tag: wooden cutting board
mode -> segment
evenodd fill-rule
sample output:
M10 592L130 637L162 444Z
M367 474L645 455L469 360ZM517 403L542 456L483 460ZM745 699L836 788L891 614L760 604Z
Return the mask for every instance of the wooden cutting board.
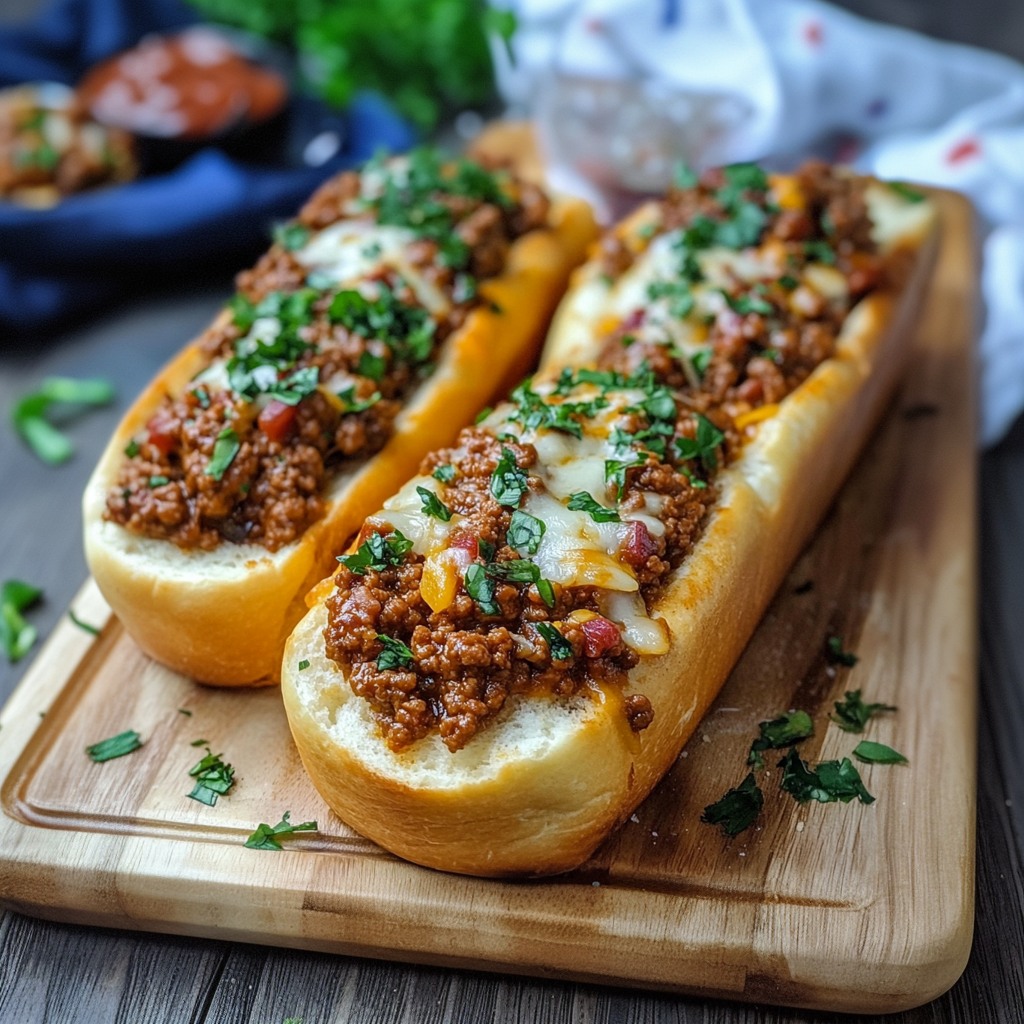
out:
M90 583L73 605L78 618L102 628L95 639L68 620L58 628L0 718L0 900L13 909L54 919L850 1011L894 1011L928 1001L953 984L965 965L972 939L975 799L975 445L973 381L976 269L970 210L964 200L943 195L945 237L908 384L808 550L801 556L709 715L664 783L581 871L538 882L501 882L446 875L399 862L349 830L328 810L302 774L276 690L230 692L205 689L148 661L125 634ZM900 710L872 720L865 735L906 753L910 766L860 766L875 804L800 805L778 790L774 757L769 760L765 807L756 826L732 840L699 821L702 809L745 776L745 755L761 721L793 707L812 713L816 732L800 749L811 760L848 756L858 740L827 720L834 700L856 688ZM237 786L213 808L187 798L200 738L236 766ZM295 821L317 819L320 831L298 835L280 853L245 849L244 840L259 822L276 823L287 810ZM85 756L86 745L129 728L141 732L146 744L130 756L96 765ZM824 647L834 635L861 659L853 669L829 664Z

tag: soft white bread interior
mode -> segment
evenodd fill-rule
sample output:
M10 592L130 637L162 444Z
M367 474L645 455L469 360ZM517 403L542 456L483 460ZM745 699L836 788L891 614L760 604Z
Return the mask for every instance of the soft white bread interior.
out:
M259 546L222 543L214 551L184 550L170 542L141 537L104 518L108 491L114 486L126 444L145 424L167 394L178 395L205 363L197 342L171 361L156 377L122 419L88 483L83 500L85 547L89 567L108 603L143 650L162 663L201 682L228 686L276 683L285 639L305 610L304 596L310 587L333 569L335 556L368 515L413 472L426 451L449 442L483 405L526 371L573 268L583 259L596 231L589 209L579 201L563 200L553 204L548 227L525 235L511 245L503 274L480 284L485 299L441 348L434 373L419 386L395 421L394 431L383 449L331 479L324 514L299 540L272 553Z
M623 688L609 687L571 699L540 698L510 700L494 720L462 749L451 754L435 733L396 754L385 745L367 702L354 695L340 668L324 654L325 600L332 587L327 580L311 594L312 607L288 641L282 672L283 694L292 732L306 769L317 789L345 822L399 856L429 867L478 875L549 874L578 867L618 823L624 821L670 767L719 690L791 564L809 538L889 400L908 356L915 315L928 281L937 239L931 204L888 208L885 189L874 190L877 233L897 284L862 301L845 322L834 353L755 430L738 457L717 477L720 495L698 544L674 573L650 613L666 622L671 638L668 654L642 658ZM601 268L589 266L564 304L553 329L544 365L553 370L594 357L593 342L604 309L596 283ZM630 730L620 704L631 694L645 694L655 709L653 722L639 734Z

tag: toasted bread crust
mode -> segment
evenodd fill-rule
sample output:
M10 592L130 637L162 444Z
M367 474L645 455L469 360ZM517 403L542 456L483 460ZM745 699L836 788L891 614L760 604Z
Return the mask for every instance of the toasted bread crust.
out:
M385 747L367 702L354 696L340 668L324 654L325 585L311 595L312 607L289 640L282 672L283 694L292 732L307 772L330 806L351 826L401 857L434 868L486 876L551 874L578 867L615 826L627 818L672 764L718 692L792 563L810 536L889 401L908 356L913 318L929 277L936 241L934 224L922 220L890 253L891 266L913 262L897 286L864 299L846 320L834 353L762 423L736 460L718 476L721 496L697 545L675 573L650 612L668 624L672 648L664 656L644 658L629 674L626 689L568 702L542 697L511 701L482 734L453 755L434 734L398 754ZM581 296L600 272L592 263L577 273L576 289L562 304L542 364L557 371L565 359L577 364L595 356L586 346L587 331L602 313L584 314ZM640 734L630 732L620 702L634 692L646 695L655 709L654 722Z
M395 422L393 435L379 452L330 481L326 512L298 541L272 553L258 546L223 544L213 551L181 550L168 541L144 539L103 518L107 495L115 480L126 443L143 427L167 393L178 393L205 363L198 342L193 342L161 370L121 420L87 486L82 504L87 562L108 603L143 650L157 660L202 682L224 686L262 685L277 682L284 640L305 610L304 595L313 584L332 571L336 552L403 479L413 474L423 454L448 440L496 393L526 370L573 267L581 261L596 232L588 207L576 201L562 201L552 208L549 228L529 233L511 245L504 273L481 284L481 292L493 305L480 304L442 347L435 372L417 389Z

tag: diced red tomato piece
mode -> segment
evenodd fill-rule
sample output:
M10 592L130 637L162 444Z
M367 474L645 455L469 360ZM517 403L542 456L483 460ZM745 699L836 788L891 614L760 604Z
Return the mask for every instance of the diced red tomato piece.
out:
M172 452L176 443L176 435L177 421L163 411L157 411L147 424L147 436L148 442L158 449L165 456Z
M460 549L468 553L470 561L476 560L479 556L479 544L478 539L474 534L460 532L453 535L449 543L450 547Z
M280 443L286 439L294 426L296 418L296 407L273 399L260 411L257 422L260 428L272 441Z
M658 545L643 522L634 520L627 523L628 531L620 549L623 560L629 564L637 567L645 565L649 557L658 553Z
M584 636L584 652L587 657L595 658L603 656L619 644L621 640L619 628L609 620L601 616L596 616L582 623L582 629Z
M641 326L645 319L646 315L646 310L641 307L637 307L622 321L622 327L626 332L635 330Z

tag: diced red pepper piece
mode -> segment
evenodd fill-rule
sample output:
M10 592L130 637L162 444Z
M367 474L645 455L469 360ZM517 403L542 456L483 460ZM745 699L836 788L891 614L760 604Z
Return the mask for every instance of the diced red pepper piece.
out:
M469 533L460 532L454 534L449 543L450 547L464 550L468 553L470 562L476 560L480 555L478 538L474 535Z
M272 441L280 443L286 439L294 426L296 418L296 410L295 406L273 399L260 412L257 421L260 428Z
M634 520L627 523L628 531L620 549L622 559L629 564L638 567L645 565L650 556L658 554L658 545L643 522Z
M601 616L596 616L582 623L582 629L584 636L584 652L587 657L595 658L603 656L618 645L621 641L620 629L609 620Z

